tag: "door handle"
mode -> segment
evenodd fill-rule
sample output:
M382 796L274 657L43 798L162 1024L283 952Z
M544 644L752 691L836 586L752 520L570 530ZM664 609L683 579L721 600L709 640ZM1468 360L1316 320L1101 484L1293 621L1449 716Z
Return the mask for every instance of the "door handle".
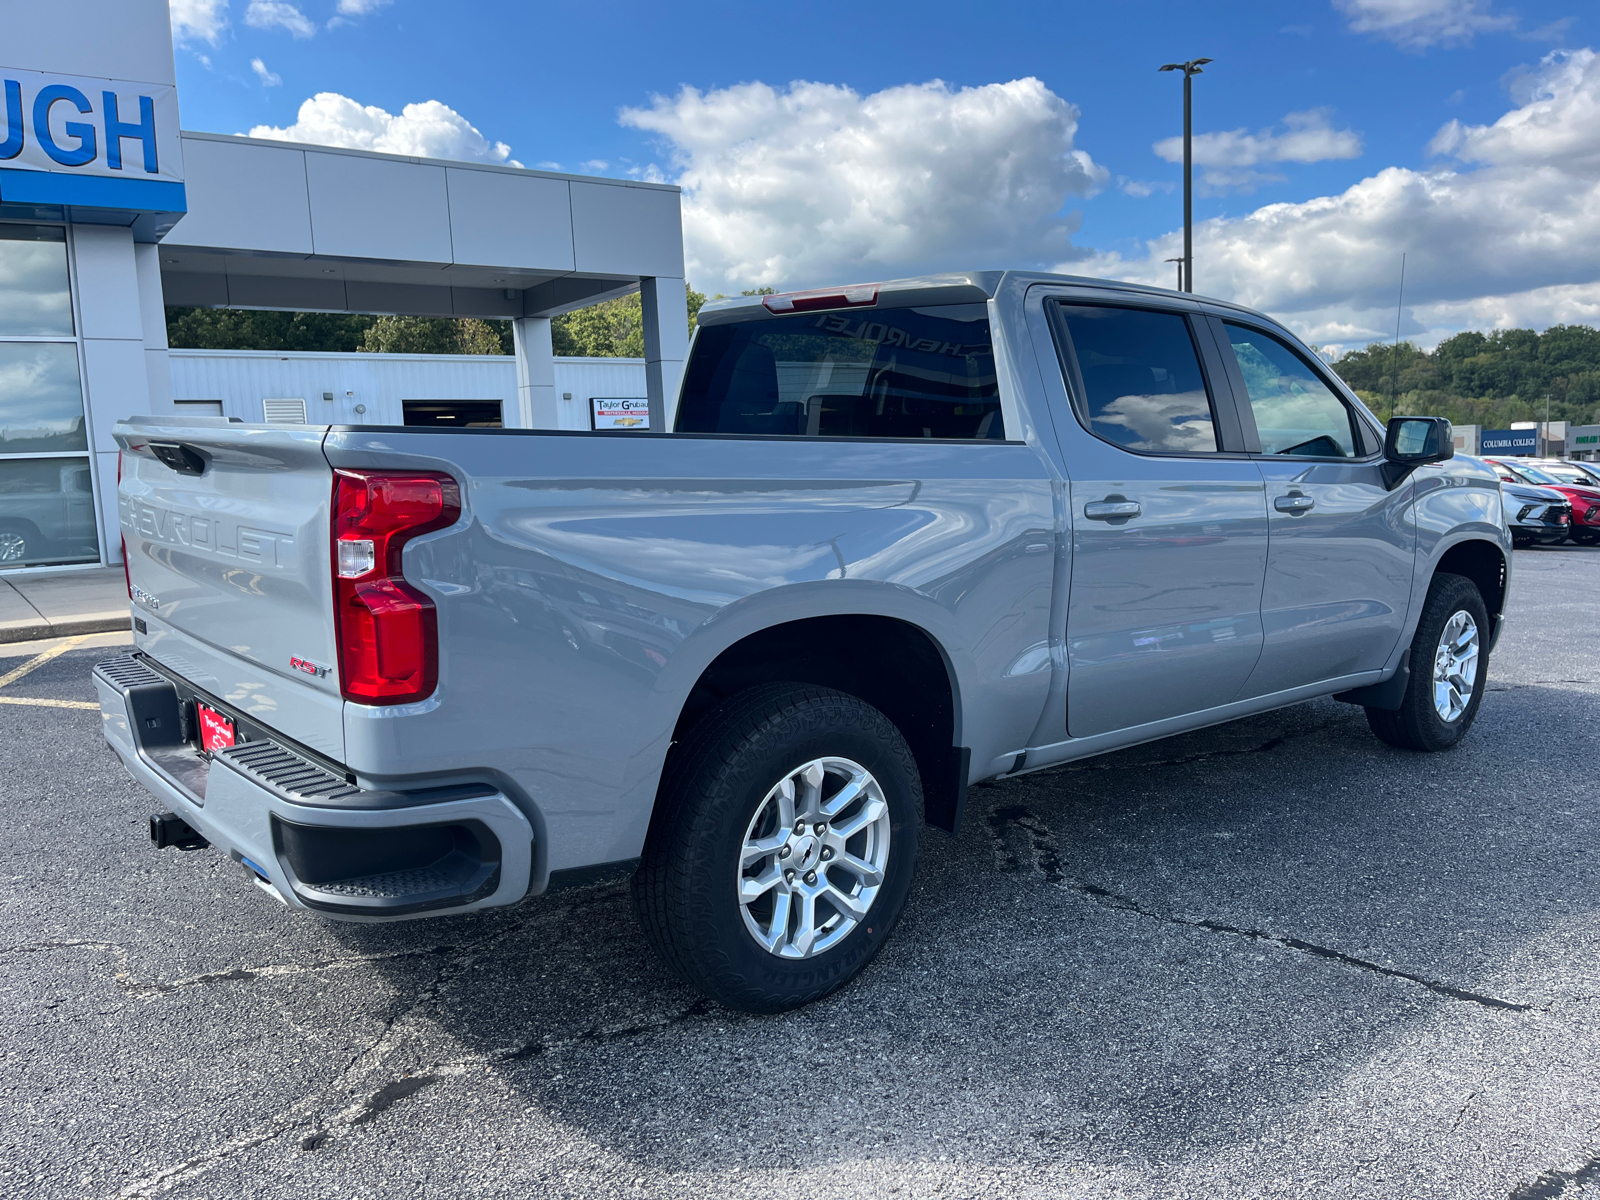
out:
M1274 506L1277 511L1296 515L1302 514L1314 507L1315 502L1312 497L1299 494L1291 494L1277 497L1274 502Z
M1139 516L1141 512L1140 504L1134 501L1116 500L1109 500L1087 503L1084 510L1086 518L1096 520L1110 520L1118 518L1130 518Z

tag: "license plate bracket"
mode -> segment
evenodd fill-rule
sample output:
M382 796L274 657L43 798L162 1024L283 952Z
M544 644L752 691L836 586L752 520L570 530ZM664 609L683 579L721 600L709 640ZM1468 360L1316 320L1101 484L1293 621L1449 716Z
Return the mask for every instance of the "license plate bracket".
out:
M209 755L237 744L235 722L226 715L197 700L196 709L198 736L201 751Z

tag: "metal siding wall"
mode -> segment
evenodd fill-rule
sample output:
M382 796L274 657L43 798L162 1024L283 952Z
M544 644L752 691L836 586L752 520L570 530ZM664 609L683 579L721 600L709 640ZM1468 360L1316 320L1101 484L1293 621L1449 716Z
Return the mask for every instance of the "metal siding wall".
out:
M596 397L624 399L644 399L647 395L644 359L556 358L555 373L561 429L590 429L590 400ZM559 398L569 393L573 396L571 402Z
M506 424L517 422L516 361L510 356L477 356L285 353L243 351L171 350L173 398L222 400L224 414L255 424L262 420L262 398L303 397L311 423L402 425L404 399L500 399ZM564 359L555 360L556 394L572 393L572 402L560 401L560 429L588 429L590 397L642 398L646 395L643 359ZM331 405L321 398L330 390L335 396ZM364 415L353 412L357 403L367 406Z

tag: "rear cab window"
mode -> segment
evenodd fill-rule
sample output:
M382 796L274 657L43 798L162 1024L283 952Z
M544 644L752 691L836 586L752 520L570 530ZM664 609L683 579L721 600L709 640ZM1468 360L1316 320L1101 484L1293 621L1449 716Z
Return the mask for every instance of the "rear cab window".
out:
M826 311L704 325L698 331L683 385L675 426L676 432L901 439L1005 440L1005 433L986 304L972 303L905 308Z

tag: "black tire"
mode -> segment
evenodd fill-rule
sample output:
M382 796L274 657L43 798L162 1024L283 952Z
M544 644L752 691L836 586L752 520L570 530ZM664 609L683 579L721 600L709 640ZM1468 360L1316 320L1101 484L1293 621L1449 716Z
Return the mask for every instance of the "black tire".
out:
M649 942L664 962L705 995L731 1008L758 1013L782 1012L828 995L859 973L880 948L900 915L914 871L923 804L916 763L901 733L880 711L854 696L817 686L778 682L735 695L701 720L670 754L641 865L633 881L634 906ZM804 958L783 958L760 945L744 923L736 882L745 834L772 789L803 765L822 757L846 758L872 772L888 808L888 854L878 892L864 916L837 944Z
M1471 579L1442 572L1433 578L1409 653L1410 680L1400 708L1393 711L1370 708L1365 709L1370 729L1379 739L1395 747L1422 752L1448 750L1462 739L1474 723L1488 678L1490 624L1482 596ZM1434 662L1445 627L1458 612L1465 612L1477 626L1479 643L1474 684L1468 703L1454 720L1445 721L1434 705Z

